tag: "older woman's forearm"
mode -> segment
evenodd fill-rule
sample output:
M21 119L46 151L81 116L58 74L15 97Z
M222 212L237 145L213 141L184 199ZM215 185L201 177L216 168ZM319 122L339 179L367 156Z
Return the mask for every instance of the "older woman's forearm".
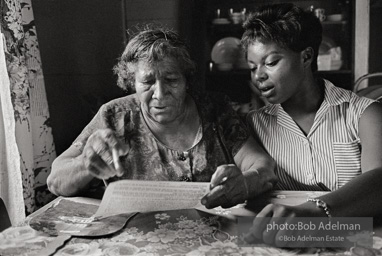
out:
M47 180L47 184L50 191L54 194L58 196L71 196L78 195L82 191L87 188L90 181L95 178L84 168L82 163L81 156L75 158L71 158L59 156L53 163L52 166L52 170Z
M277 181L277 176L275 175L275 171L276 163L261 147L251 136L235 156L234 158L235 162L238 167L242 172L245 177L246 184L248 189L248 198L252 198L273 188Z
M268 166L261 168L252 168L243 172L243 174L245 178L246 184L248 191L248 199L254 198L255 197L263 193L272 189L276 183L277 179L274 173L274 166L271 162Z

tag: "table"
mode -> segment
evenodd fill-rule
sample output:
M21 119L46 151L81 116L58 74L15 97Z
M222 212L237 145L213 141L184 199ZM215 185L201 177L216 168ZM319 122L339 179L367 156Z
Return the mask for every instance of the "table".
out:
M90 255L94 256L107 255L292 255L300 253L307 255L344 255L345 251L330 251L311 248L305 249L284 249L268 247L242 247L238 245L237 226L236 221L222 216L213 215L193 209L166 211L161 212L139 213L133 216L122 229L111 235L96 237L72 237L68 235L51 236L46 233L32 229L27 223L43 213L62 200L67 200L74 203L88 204L88 208L73 209L73 212L84 211L90 216L95 212L101 200L86 198L64 198L60 197L29 216L23 225L9 228L0 233L0 255ZM256 200L259 208L270 202L294 205L304 202L306 198L319 196L324 192L279 191L274 191ZM367 253L382 253L382 238L376 237L376 249L367 251ZM229 214L232 209L220 210L219 215ZM378 234L382 234L379 227Z

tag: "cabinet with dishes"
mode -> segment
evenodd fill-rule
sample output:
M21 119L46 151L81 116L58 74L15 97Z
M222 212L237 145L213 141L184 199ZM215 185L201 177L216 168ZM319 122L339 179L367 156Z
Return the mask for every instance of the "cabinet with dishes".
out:
M229 95L233 101L242 102L248 102L253 94L250 88L250 72L240 47L240 39L243 32L242 24L246 15L260 5L272 3L291 2L305 9L312 11L321 20L323 29L323 39L319 51L317 75L326 78L338 86L351 90L354 82L356 40L355 31L356 23L363 19L357 19L355 7L365 0L340 0L336 1L330 0L309 1L303 0L286 1L248 0L210 0L205 2L204 10L206 26L206 44L205 59L206 63L205 82L206 90L219 91Z

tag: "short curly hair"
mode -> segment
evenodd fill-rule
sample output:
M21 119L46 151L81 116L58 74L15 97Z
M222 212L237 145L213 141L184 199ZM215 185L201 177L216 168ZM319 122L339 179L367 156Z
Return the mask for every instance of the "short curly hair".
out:
M192 84L196 70L195 62L191 59L188 47L178 34L169 28L150 25L146 25L143 29L140 30L132 36L118 62L113 69L114 73L118 76L117 85L125 91L135 91L135 85L134 85L137 63L142 60L152 64L160 61L167 57L171 57L177 60L182 72L186 79L188 85Z
M254 42L257 41L264 43L269 42L273 42L284 48L288 48L293 51L299 52L311 46L314 51L314 58L311 67L313 72L317 70L317 60L319 49L322 39L322 26L319 20L311 11L305 10L291 3L282 3L284 4L265 5L260 7L254 12L249 14L246 20L243 24L244 31L241 41L242 46L246 54L248 46Z

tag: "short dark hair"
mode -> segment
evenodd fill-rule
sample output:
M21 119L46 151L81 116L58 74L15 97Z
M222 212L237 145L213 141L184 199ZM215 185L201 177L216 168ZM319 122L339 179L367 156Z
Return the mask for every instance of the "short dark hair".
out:
M314 58L311 67L313 72L317 70L317 60L319 49L322 39L322 26L318 18L309 10L305 10L291 3L286 3L282 4L265 5L258 8L256 11L249 14L243 25L244 31L241 41L242 47L247 55L247 49L250 44L256 41L263 42L261 43L273 42L284 48L288 48L293 51L300 52L310 46L314 51Z
M134 81L136 68L138 61L143 60L152 63L160 61L166 57L172 57L177 60L186 79L188 84L192 84L196 70L196 65L190 56L188 47L176 32L168 28L150 24L142 28L137 33L133 34L117 64L113 69L118 78L117 85L126 91L130 90L135 91Z

